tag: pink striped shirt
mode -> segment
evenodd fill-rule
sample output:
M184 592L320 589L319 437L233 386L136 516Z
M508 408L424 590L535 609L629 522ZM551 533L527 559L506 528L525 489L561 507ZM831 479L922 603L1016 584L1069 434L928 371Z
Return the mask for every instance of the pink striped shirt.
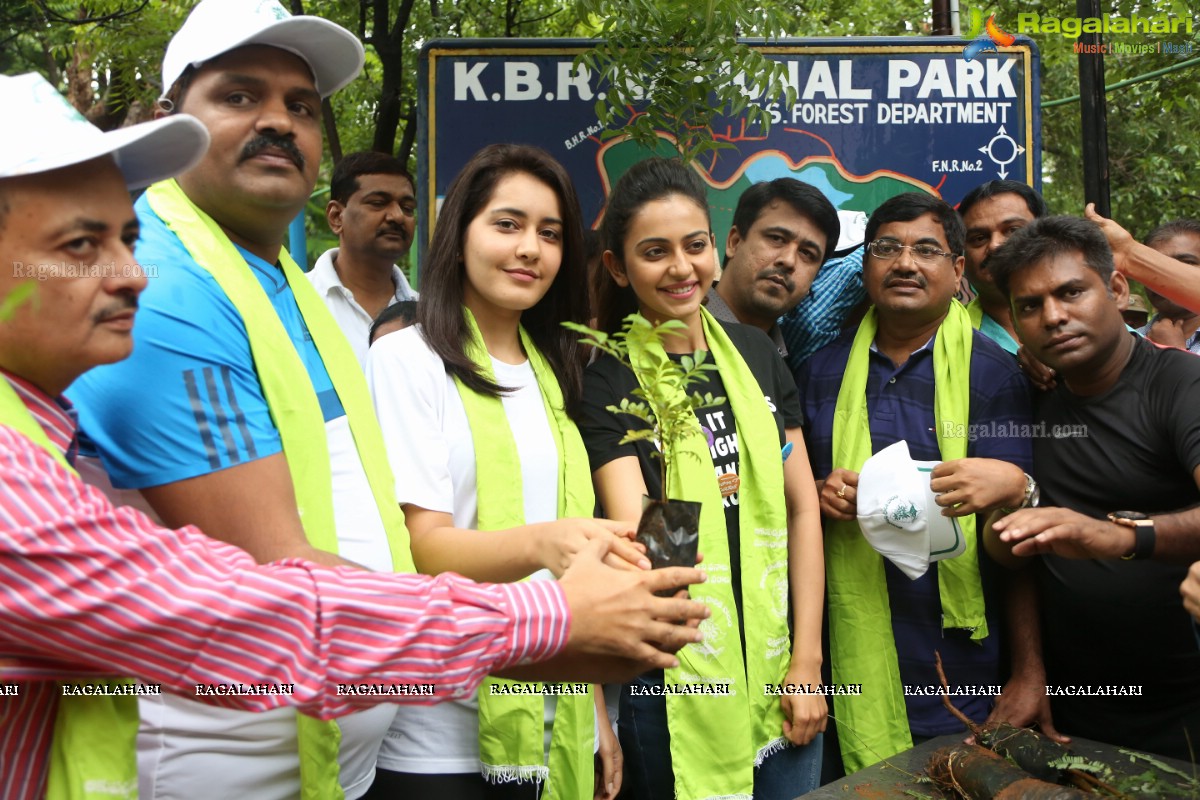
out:
M499 585L476 584L456 575L427 576L380 574L344 567L330 569L292 558L259 567L245 551L206 536L192 526L172 531L157 526L137 510L115 506L24 436L0 424L0 690L0 798L30 800L43 796L52 726L61 691L53 680L101 675L131 676L192 698L198 684L294 684L294 695L208 696L214 704L256 711L295 703L307 714L329 719L375 702L428 702L470 694L487 673L508 665L544 660L562 650L571 620L561 587L551 580ZM67 452L77 431L68 407L20 379L6 376L55 446ZM435 685L435 695L337 695L337 685L364 681Z

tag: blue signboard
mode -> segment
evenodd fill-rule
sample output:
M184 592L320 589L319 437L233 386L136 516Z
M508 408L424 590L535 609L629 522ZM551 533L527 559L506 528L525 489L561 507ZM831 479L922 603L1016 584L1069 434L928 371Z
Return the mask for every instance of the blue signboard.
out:
M719 119L713 136L734 146L703 157L695 165L709 185L715 234L723 241L738 196L749 184L789 174L820 187L841 211L868 214L886 198L905 191L924 190L955 204L974 186L997 177L1018 180L1040 188L1039 54L1034 43L1022 37L991 52L964 52L964 39L922 37L785 41L756 45L766 56L783 63L796 96L792 103L781 97L754 98L773 120L766 132L741 117ZM619 137L604 137L594 107L604 88L595 77L575 68L572 60L591 43L579 40L457 40L431 42L422 51L418 130L420 219L429 220L453 177L476 150L495 141L539 144L560 161L574 178L587 224L598 225L608 191L629 166L650 153ZM657 152L672 155L675 147L664 132Z

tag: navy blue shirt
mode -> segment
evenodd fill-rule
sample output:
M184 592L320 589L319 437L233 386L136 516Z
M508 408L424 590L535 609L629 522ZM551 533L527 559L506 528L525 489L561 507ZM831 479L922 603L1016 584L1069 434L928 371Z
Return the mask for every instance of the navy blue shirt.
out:
M968 631L943 630L936 564L914 582L888 561L884 561L901 681L907 686L938 686L933 650L940 651L951 686L997 686L1006 671L1001 663L1001 569L978 548L989 635L980 645L971 641ZM973 336L970 378L968 457L992 458L1014 463L1027 472L1031 470L1031 390L1013 357L977 330ZM883 354L871 349L866 391L873 453L904 439L914 460L940 461L934 414L933 338L898 368ZM802 364L795 374L803 413L806 441L815 477L821 481L832 471L832 440L834 409L857 327L847 331ZM962 725L950 716L937 695L906 695L909 726L914 735L933 736L962 731ZM982 722L990 711L992 697L964 695L953 698L958 707L975 721Z

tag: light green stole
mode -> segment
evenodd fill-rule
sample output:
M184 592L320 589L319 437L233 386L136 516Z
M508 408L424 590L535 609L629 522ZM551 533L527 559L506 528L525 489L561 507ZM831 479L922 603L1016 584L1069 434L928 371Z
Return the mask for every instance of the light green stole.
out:
M46 790L46 800L135 800L137 796L136 740L138 728L138 705L136 697L85 696L59 697L53 732ZM77 475L63 455L52 443L7 379L0 375L0 423L23 435L50 455L73 475ZM88 681L97 686L127 684L127 679Z
M896 651L883 560L863 536L857 522L826 521L825 545L831 664L834 684L855 683L865 687L861 696L834 696L839 741L846 770L850 773L912 747ZM970 373L973 329L967 312L957 300L951 300L949 313L937 331L933 352L935 383L934 418L942 460L967 457L967 436L943 437L946 430L966 430L969 421ZM877 313L873 307L867 312L854 339L837 400L833 426L833 467L858 472L873 452L866 401L869 350L877 335ZM988 636L979 571L975 521L973 514L958 520L967 542L964 554L937 564L943 628L968 629L976 642Z
M721 325L702 307L703 330L711 356L717 365L735 421L739 451L739 504L742 606L747 652L742 651L732 585L725 512L712 458L698 420L693 415L694 433L673 444L674 467L667 493L668 498L702 502L699 548L709 580L689 588L692 597L707 604L714 613L701 626L705 639L678 652L680 667L665 671L665 684L723 684L729 686L729 695L667 695L666 703L676 795L679 800L752 797L755 766L788 743L782 736L783 715L778 698L765 695L765 685L780 683L790 666L791 650L787 619L789 603L787 514L778 428L760 385ZM669 355L658 345L629 354L640 386Z
M543 800L573 800L592 797L594 769L595 700L591 687L586 695L557 696L548 765L544 756L544 698L540 695L508 694L492 695L493 687L513 687L520 683L488 677L478 691L480 760L485 778L496 783L532 780L544 783ZM524 525L524 491L538 491L538 487L523 487L521 467L516 444L501 398L477 394L455 379L465 409L475 452L478 531L501 530ZM520 339L535 376L558 451L558 518L592 517L595 503L588 458L580 433L566 412L558 377L525 330L520 328ZM491 361L471 311L462 308L472 336L464 349L483 375L495 381Z
M977 296L967 304L966 308L972 327L977 330L981 328L984 312L979 297Z
M197 264L210 273L238 311L246 328L251 352L267 404L282 441L301 520L310 545L335 554L338 550L333 503L331 463L325 431L324 417L305 366L270 301L245 259L214 220L193 204L173 179L152 185L146 193L151 208L179 238ZM349 344L316 291L286 251L281 249L278 262L345 412L354 443L386 531L394 572L414 572L403 516L395 496L393 478L365 377ZM337 724L297 714L302 795L305 800L340 800L343 796L338 780L338 753L341 735Z

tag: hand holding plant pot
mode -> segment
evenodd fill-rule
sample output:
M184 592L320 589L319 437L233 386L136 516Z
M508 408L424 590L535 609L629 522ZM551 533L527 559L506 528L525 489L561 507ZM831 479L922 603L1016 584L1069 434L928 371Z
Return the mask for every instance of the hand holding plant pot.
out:
M609 567L628 570L650 569L653 563L647 560L644 547L634 542L634 532L629 524L605 519L577 518L569 518L528 526L536 533L531 542L537 553L537 561L559 578L583 550L593 541L605 541L609 543L609 549L603 560Z
M653 567L696 565L701 503L668 498L678 455L696 456L677 446L690 437L704 437L695 413L697 409L720 405L725 400L710 393L688 392L690 386L700 380L703 372L716 370L716 365L707 361L708 351L699 350L676 361L667 356L662 346L663 337L686 330L686 325L678 320L670 320L654 325L640 314L632 314L625 318L622 330L612 335L573 323L563 324L582 335L584 343L612 356L634 373L640 386L632 392L636 399L622 398L620 405L606 406L614 414L631 416L645 423L647 427L627 430L620 444L642 441L655 442L661 467L663 498L645 498L636 540L644 544Z

